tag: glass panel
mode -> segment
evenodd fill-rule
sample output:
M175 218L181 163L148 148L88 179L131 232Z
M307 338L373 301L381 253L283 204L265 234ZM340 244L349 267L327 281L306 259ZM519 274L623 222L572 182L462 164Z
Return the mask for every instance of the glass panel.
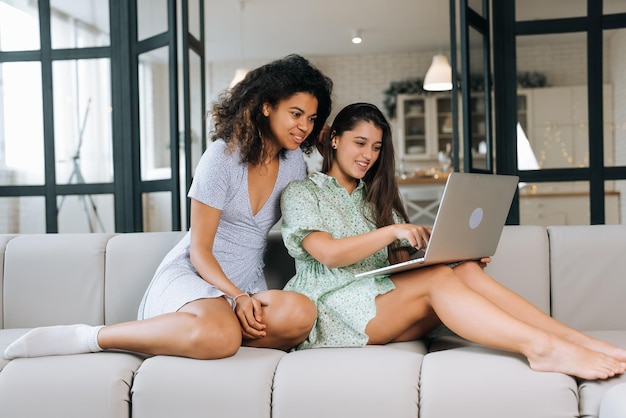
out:
M39 62L16 62L14 63L0 63L0 170L7 174L0 176L0 185L21 185L44 184L44 160L41 67Z
M472 94L469 112L470 114L470 150L464 150L464 152L471 152L473 168L486 169L487 165L487 133L489 120L486 110L486 102L487 98L484 83L484 53L482 48L483 36L479 31L470 27L469 30L470 45L481 45L481 47L472 48L470 52L470 70L471 74L470 86Z
M482 16L483 14L483 0L468 0L467 2L469 7L475 11L477 13Z
M544 226L557 225L586 225L590 224L589 191L587 182L567 182L563 183L550 183L526 184L520 190L520 225L540 225Z
M401 153L409 157L420 155L424 155L428 153L426 135L426 125L425 98L418 96L408 96L398 95L398 100L399 104L398 109L401 122L404 126L403 141L400 145ZM430 150L431 154L435 154L434 150Z
M54 98L56 175L58 184L80 183L113 182L112 133L110 83L110 64L109 59L58 61L53 62L53 84Z
M200 40L200 20L204 17L200 13L200 7L199 0L189 0L188 5L189 32L197 39Z
M452 132L453 128L452 117L452 103L450 95L436 98L437 110L437 156L439 164L439 169L443 172L447 172L451 171L452 142Z
M103 195L69 195L57 197L58 223L59 233L83 233L106 232L114 232L114 196L110 194Z
M169 78L168 55L168 46L139 55L139 116L141 155L141 170L142 180L166 179L171 177L170 144Z
M167 10L167 4L168 0L137 0L137 22L138 40L142 40L167 31L168 29Z
M606 224L626 224L626 180L607 181L605 188L606 193L605 208Z
M202 128L205 121L205 117L202 113L201 71L202 71L200 58L195 52L190 51L189 55L190 61L190 72L189 76L190 86L190 101L191 107L190 111L191 125L192 171L199 161L203 151L202 142Z
M516 10L515 11L517 21L531 20L552 19L587 16L587 0L568 0L564 2L560 1L553 1L547 2L544 0L517 0L515 3ZM612 0L615 1L622 1L620 0Z
M50 0L51 18L51 43L53 49L110 46L109 25L109 2L100 0L83 0L79 2L63 0Z
M603 93L604 127L604 163L608 166L626 166L626 80L623 76L626 72L626 61L623 53L626 49L626 29L604 31L604 51L605 57L604 62L608 63L605 68L608 73L608 78L605 82Z
M40 49L40 39L39 24L38 5L37 1L0 0L0 51L9 51L36 50Z
M525 131L540 168L561 168L584 167L589 165L588 142L587 67L586 63L587 51L585 33L572 34L544 35L533 35L534 46L528 45L528 36L524 37L518 36L517 50L518 84L527 95L527 127Z
M603 0L603 14L622 13L626 13L626 3L622 0Z
M191 164L192 176L198 163L203 151L202 130L205 119L202 112L201 75L202 68L200 58L195 52L189 51L190 67L190 72L189 76L190 88L190 103L191 133ZM181 198L182 230L189 228L186 224L187 218L187 200L186 196L187 190L184 173L184 164L181 164Z
M626 180L620 180L618 181L605 181L605 224L621 224L624 218L620 208L624 208L624 203L621 198L626 195Z
M144 193L142 196L143 210L143 232L152 232L171 231L172 229L171 192L167 191L161 192Z
M0 198L0 212L3 216L0 216L0 233L5 234L38 233L46 233L45 210L45 197L4 197Z

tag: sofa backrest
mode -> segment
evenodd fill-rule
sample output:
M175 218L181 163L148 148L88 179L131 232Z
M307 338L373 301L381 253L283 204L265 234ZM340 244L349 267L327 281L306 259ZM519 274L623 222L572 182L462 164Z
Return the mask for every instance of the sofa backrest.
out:
M75 323L98 324L112 324L136 319L140 301L156 269L168 251L182 239L186 231L109 234L98 233L88 234L44 234L0 235L0 321L0 328L27 328L40 326ZM294 272L294 263L284 247L280 231L271 231L265 257L268 286L272 288L282 288Z
M24 234L11 239L6 244L4 265L3 302L4 317L3 324L5 328L25 328L37 326L74 323L101 324L103 320L104 280L104 265L106 244L113 234Z
M492 258L492 262L487 266L485 271L505 286L522 296L546 313L550 313L549 243L546 229L541 226L505 226L502 233L496 253Z
M127 233L118 235L109 240L106 251L105 276L104 323L108 325L137 319L137 313L140 302L158 266L168 251L176 245L184 236L186 232L149 232L145 233Z
M570 326L583 331L598 330L626 330L626 252L626 225L595 225L591 226L555 226L547 228L550 238L552 314L558 320Z
M110 324L135 319L140 300L162 258L183 236L186 232L160 232L156 233L0 235L0 312L0 328L23 328L67 323ZM626 294L626 280L622 255L626 246L626 226L571 226L565 227L505 226L496 254L485 270L499 281L564 323L581 330L625 330L626 308L622 297ZM284 247L279 231L272 231L269 238L265 269L269 288L280 288L294 275L294 264Z
M0 234L0 329L3 328L3 312L4 284L4 265L6 245L7 245L9 241L15 237L15 235L7 234Z

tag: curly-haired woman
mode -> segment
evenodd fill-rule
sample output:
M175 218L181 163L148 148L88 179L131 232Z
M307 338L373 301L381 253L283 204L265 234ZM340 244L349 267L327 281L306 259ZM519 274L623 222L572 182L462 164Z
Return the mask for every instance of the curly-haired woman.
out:
M163 260L145 294L139 309L139 320L107 326L75 325L35 328L7 348L4 356L9 358L81 353L112 349L204 359L222 358L233 355L241 345L277 348L287 350L304 340L313 326L316 316L315 305L302 294L277 290L268 290L263 273L263 256L269 230L280 218L280 194L290 181L306 177L303 153L311 150L330 112L332 81L301 56L291 55L253 70L238 84L223 94L213 108L214 131L211 143L198 164L188 196L191 200L191 229Z

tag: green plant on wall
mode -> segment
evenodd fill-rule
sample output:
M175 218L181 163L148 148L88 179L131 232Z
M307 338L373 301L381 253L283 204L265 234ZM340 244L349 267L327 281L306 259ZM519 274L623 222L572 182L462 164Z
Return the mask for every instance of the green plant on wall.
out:
M418 94L425 95L429 93L429 92L423 89L423 80L420 78L409 78L401 81L395 81L391 82L389 88L384 91L385 97L383 104L387 114L392 119L395 117L397 101L397 94Z
M383 92L385 96L383 104L387 114L391 119L395 118L396 113L397 99L397 94L410 94L427 95L432 93L423 89L423 79L415 77L399 81L392 81L387 89ZM549 85L546 77L543 73L537 72L519 72L517 76L518 87L525 88L531 88L546 87ZM469 86L471 92L479 92L484 91L484 79L482 75L478 74L470 74L470 79ZM460 78L458 87L460 90Z

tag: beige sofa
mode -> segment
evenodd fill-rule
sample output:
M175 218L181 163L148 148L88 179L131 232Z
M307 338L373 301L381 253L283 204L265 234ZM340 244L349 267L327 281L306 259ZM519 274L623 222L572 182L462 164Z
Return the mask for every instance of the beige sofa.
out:
M138 418L182 417L390 417L433 418L597 417L601 408L603 418L624 416L626 393L626 375L603 382L580 381L559 373L541 373L530 370L523 356L469 344L451 336L435 339L429 347L422 341L373 347L322 349L286 353L278 350L241 348L232 358L206 361L118 352L8 360L0 358L0 418L62 417L67 418L129 417ZM161 257L183 236L182 232L152 233L0 236L0 325L0 351L31 327L67 323L110 324L134 319L142 295ZM488 270L497 279L565 323L626 347L626 278L624 274L624 250L626 246L626 226L535 227L529 226L507 226ZM293 264L285 251L279 233L271 232L266 270L270 287L279 287L292 275Z

